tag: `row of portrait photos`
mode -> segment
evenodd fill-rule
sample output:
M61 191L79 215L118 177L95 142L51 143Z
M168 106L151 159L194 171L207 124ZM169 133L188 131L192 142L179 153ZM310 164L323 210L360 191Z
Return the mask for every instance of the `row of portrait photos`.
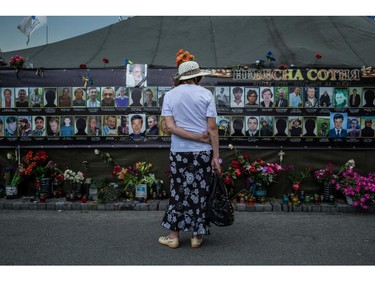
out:
M120 136L125 135L135 139L150 136L170 136L166 127L164 118L158 115L142 114L128 114L126 115L89 115L79 116L75 115L59 116L0 116L0 136L7 137L40 137L49 136L53 137L76 136ZM359 137L374 138L375 116L350 116L346 113L330 113L330 116L294 116L290 117L280 116L227 116L221 115L217 116L217 123L220 137L319 137L340 138Z
M242 87L218 86L220 87L206 87L214 94L217 107L222 108L332 108L362 108L375 107L374 97L375 88L363 87L338 88L332 87ZM86 88L78 87L64 87L0 88L1 94L1 108L46 107L57 107L61 108L74 107L88 108L99 107L162 107L164 94L173 87L140 87L107 86L103 87L90 87Z

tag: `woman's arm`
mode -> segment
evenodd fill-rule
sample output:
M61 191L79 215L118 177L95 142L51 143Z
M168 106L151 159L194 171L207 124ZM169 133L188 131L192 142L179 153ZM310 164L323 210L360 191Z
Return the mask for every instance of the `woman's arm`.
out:
M166 124L167 128L169 132L183 138L190 140L206 143L210 143L210 137L208 132L204 132L203 134L199 134L191 132L188 131L182 128L176 126L173 116L166 116L164 117Z

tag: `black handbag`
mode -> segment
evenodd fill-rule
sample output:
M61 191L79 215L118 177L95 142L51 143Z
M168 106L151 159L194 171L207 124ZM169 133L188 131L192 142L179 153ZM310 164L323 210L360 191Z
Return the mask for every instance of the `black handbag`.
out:
M232 205L229 199L227 190L219 173L215 168L211 181L210 186L209 196L207 201L207 205L206 214L208 221L211 222L217 226L229 226L233 224L234 220L234 210Z

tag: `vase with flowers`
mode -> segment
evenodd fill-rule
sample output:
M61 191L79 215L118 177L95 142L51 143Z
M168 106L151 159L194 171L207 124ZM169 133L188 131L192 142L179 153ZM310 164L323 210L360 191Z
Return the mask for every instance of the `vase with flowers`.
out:
M301 190L301 186L303 181L308 177L309 177L312 171L312 168L308 167L303 170L300 170L296 169L294 165L292 164L287 166L283 169L286 171L288 178L292 183L292 188L295 193L299 193Z
M22 69L25 62L24 58L21 56L17 55L13 57L12 57L9 63L9 65L15 68L16 69L16 73L17 79L20 79L19 73Z
M5 186L5 195L7 199L12 199L17 197L18 195L18 186L22 180L22 177L20 173L19 168L17 168L13 166L5 166L3 170L3 174Z
M133 199L136 195L136 188L142 185L146 186L146 194L144 194L143 198L137 198L145 200L151 195L155 192L160 192L163 184L163 181L157 178L155 174L152 171L152 164L144 161L139 161L131 165L124 167L118 165L114 166L113 170L112 175L117 177L124 185L125 194L129 199Z
M366 176L361 176L358 172L354 171L354 160L350 160L343 166L342 170L343 170L340 176L335 185L336 189L337 190L342 192L346 198L348 203L352 206L365 210L369 209L369 206L374 204L375 200L375 174L373 171Z
M229 149L235 152L236 159L232 160L230 165L227 170L222 173L223 180L226 185L233 185L234 181L240 176L244 176L246 180L246 186L245 190L252 195L256 197L259 202L264 203L267 192L266 187L277 181L278 176L283 169L279 164L275 163L270 163L263 160L259 158L254 161L250 161L250 155L241 153L230 143Z
M85 175L82 171L78 171L76 172L70 169L66 169L64 172L64 181L66 181L69 185L69 192L70 192L67 198L67 199L72 200L79 198L80 198L81 194L81 187L85 179Z

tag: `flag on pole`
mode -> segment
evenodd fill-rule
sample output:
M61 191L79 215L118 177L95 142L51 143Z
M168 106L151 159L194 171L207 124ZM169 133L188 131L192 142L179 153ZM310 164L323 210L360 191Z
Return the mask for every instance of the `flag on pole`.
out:
M20 25L17 26L18 29L27 36L27 40L26 44L28 45L30 38L31 34L36 30L45 25L47 25L47 17L45 16L30 16L24 18Z

